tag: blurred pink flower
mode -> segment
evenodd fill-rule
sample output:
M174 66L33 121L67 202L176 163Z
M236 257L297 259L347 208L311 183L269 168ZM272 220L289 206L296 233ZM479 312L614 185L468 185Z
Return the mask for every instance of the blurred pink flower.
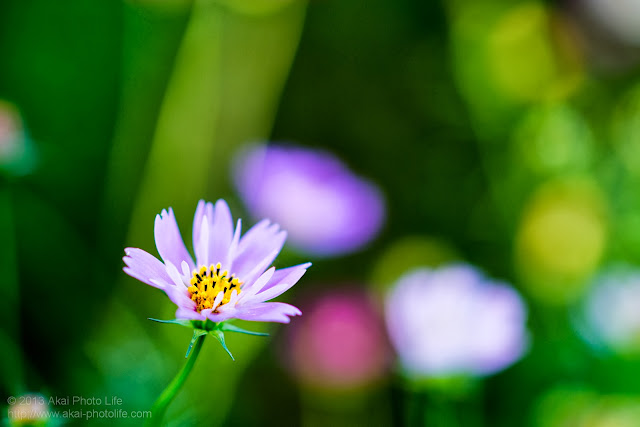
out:
M5 101L0 100L0 174L5 173L14 176L22 176L31 172L34 168L36 161L36 155L33 143L28 137L19 111L16 106Z
M309 263L278 270L272 267L267 270L281 250L286 238L286 232L280 230L278 225L265 220L259 222L241 238L241 223L239 219L234 232L233 221L229 208L224 200L218 200L215 205L201 200L197 206L193 227L193 238L196 263L187 251L171 208L155 217L155 240L158 251L164 263L143 250L135 248L125 248L125 272L140 281L163 290L173 303L177 305L176 319L223 321L236 318L244 320L289 323L289 317L301 314L300 310L291 305L279 302L266 302L280 295L297 283L311 264Z
M303 305L306 315L288 331L287 349L290 353L291 367L294 373L302 383L322 388L339 389L350 389L369 384L383 377L387 370L389 359L389 349L382 321L365 293L354 289L345 291L333 292L314 298L307 306Z
M471 266L463 265L454 265L435 269L422 268L411 271L400 278L386 300L386 320L391 341L397 352L404 371L411 377L485 376L504 369L519 359L527 348L528 336L525 325L526 319L526 308L520 295L513 289L504 284L492 282Z
M354 174L336 157L325 151L291 146L273 145L253 147L241 154L237 161L235 184L252 216L270 218L288 229L291 245L307 253L322 256L340 255L360 249L374 238L382 227L385 214L385 207L383 197L379 189L370 182Z

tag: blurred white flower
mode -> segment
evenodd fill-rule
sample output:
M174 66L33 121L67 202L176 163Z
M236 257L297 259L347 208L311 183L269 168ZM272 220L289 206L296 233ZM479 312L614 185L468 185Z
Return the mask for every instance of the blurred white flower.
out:
M640 1L636 0L583 0L584 5L587 9L590 15L611 33L626 43L637 46L640 45Z
M610 349L622 353L640 353L640 271L627 268L617 268L604 273L597 278L586 299L584 307L584 320L588 329L585 336L595 338L598 343L603 344Z
M421 268L409 272L399 279L386 300L386 319L391 341L397 352L404 371L411 377L485 376L504 369L519 359L527 349L528 337L525 325L527 312L524 302L518 293L508 285L492 282L473 267L459 264L436 269Z

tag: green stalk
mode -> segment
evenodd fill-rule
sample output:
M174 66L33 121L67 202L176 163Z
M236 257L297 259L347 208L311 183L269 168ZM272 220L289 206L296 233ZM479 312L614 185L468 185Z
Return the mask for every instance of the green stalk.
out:
M221 51L224 11L217 3L207 0L194 0L192 12L177 54L172 75L169 81L160 111L154 137L138 192L137 200L132 215L127 242L150 242L148 230L149 219L154 217L161 209L171 206L177 212L185 213L191 211L196 202L206 194L213 159L222 165L228 161L216 154L216 132L221 103L220 86Z
M205 335L200 335L195 338L195 343L191 351L190 356L184 366L160 395L151 408L152 415L147 424L149 426L160 426L168 407L179 391L186 380L194 365L204 342Z
M3 273L3 284L0 288L0 320L4 328L0 333L0 347L4 348L0 370L0 382L6 389L15 394L24 392L24 369L23 362L24 358L19 344L21 335L19 317L19 311L20 301L17 265L17 248L15 234L15 226L12 196L10 185L6 180L0 180L0 234L3 238L3 243L0 249L0 269Z

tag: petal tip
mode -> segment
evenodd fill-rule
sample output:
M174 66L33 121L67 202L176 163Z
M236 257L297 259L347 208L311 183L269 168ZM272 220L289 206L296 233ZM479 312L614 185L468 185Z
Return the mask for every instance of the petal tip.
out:
M230 210L230 209L227 203L224 199L220 198L215 203L215 207L216 209L221 208L226 210Z

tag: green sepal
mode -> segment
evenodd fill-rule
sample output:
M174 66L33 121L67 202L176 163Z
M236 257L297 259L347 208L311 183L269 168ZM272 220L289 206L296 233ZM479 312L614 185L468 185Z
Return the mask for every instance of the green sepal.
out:
M230 323L229 323L224 322L219 324L218 329L222 331L225 331L241 333L249 335L260 336L269 336L269 334L267 333L251 331L246 330L239 327Z
M194 329L193 337L192 338L190 342L189 346L185 355L185 358L189 358L188 357L194 345L199 337L207 334L207 332L199 329Z
M195 328L195 326L193 325L193 321L189 320L181 319L163 320L159 319L149 318L147 319L150 320L160 323L177 324L183 326L185 326L191 328Z
M220 343L224 349L229 355L234 362L235 360L232 354L227 347L225 342L223 330L217 329L215 330L209 331L209 335L210 334L216 338Z
M191 320L179 319L165 320L150 318L148 319L160 323L175 324L187 327L194 330L192 338L186 353L185 358L188 358L193 346L198 338L203 335L210 334L216 338L220 343L225 351L228 353L232 360L236 361L226 345L224 335L224 331L240 333L256 336L269 336L268 333L249 331L227 322L214 322L209 319L205 320Z

